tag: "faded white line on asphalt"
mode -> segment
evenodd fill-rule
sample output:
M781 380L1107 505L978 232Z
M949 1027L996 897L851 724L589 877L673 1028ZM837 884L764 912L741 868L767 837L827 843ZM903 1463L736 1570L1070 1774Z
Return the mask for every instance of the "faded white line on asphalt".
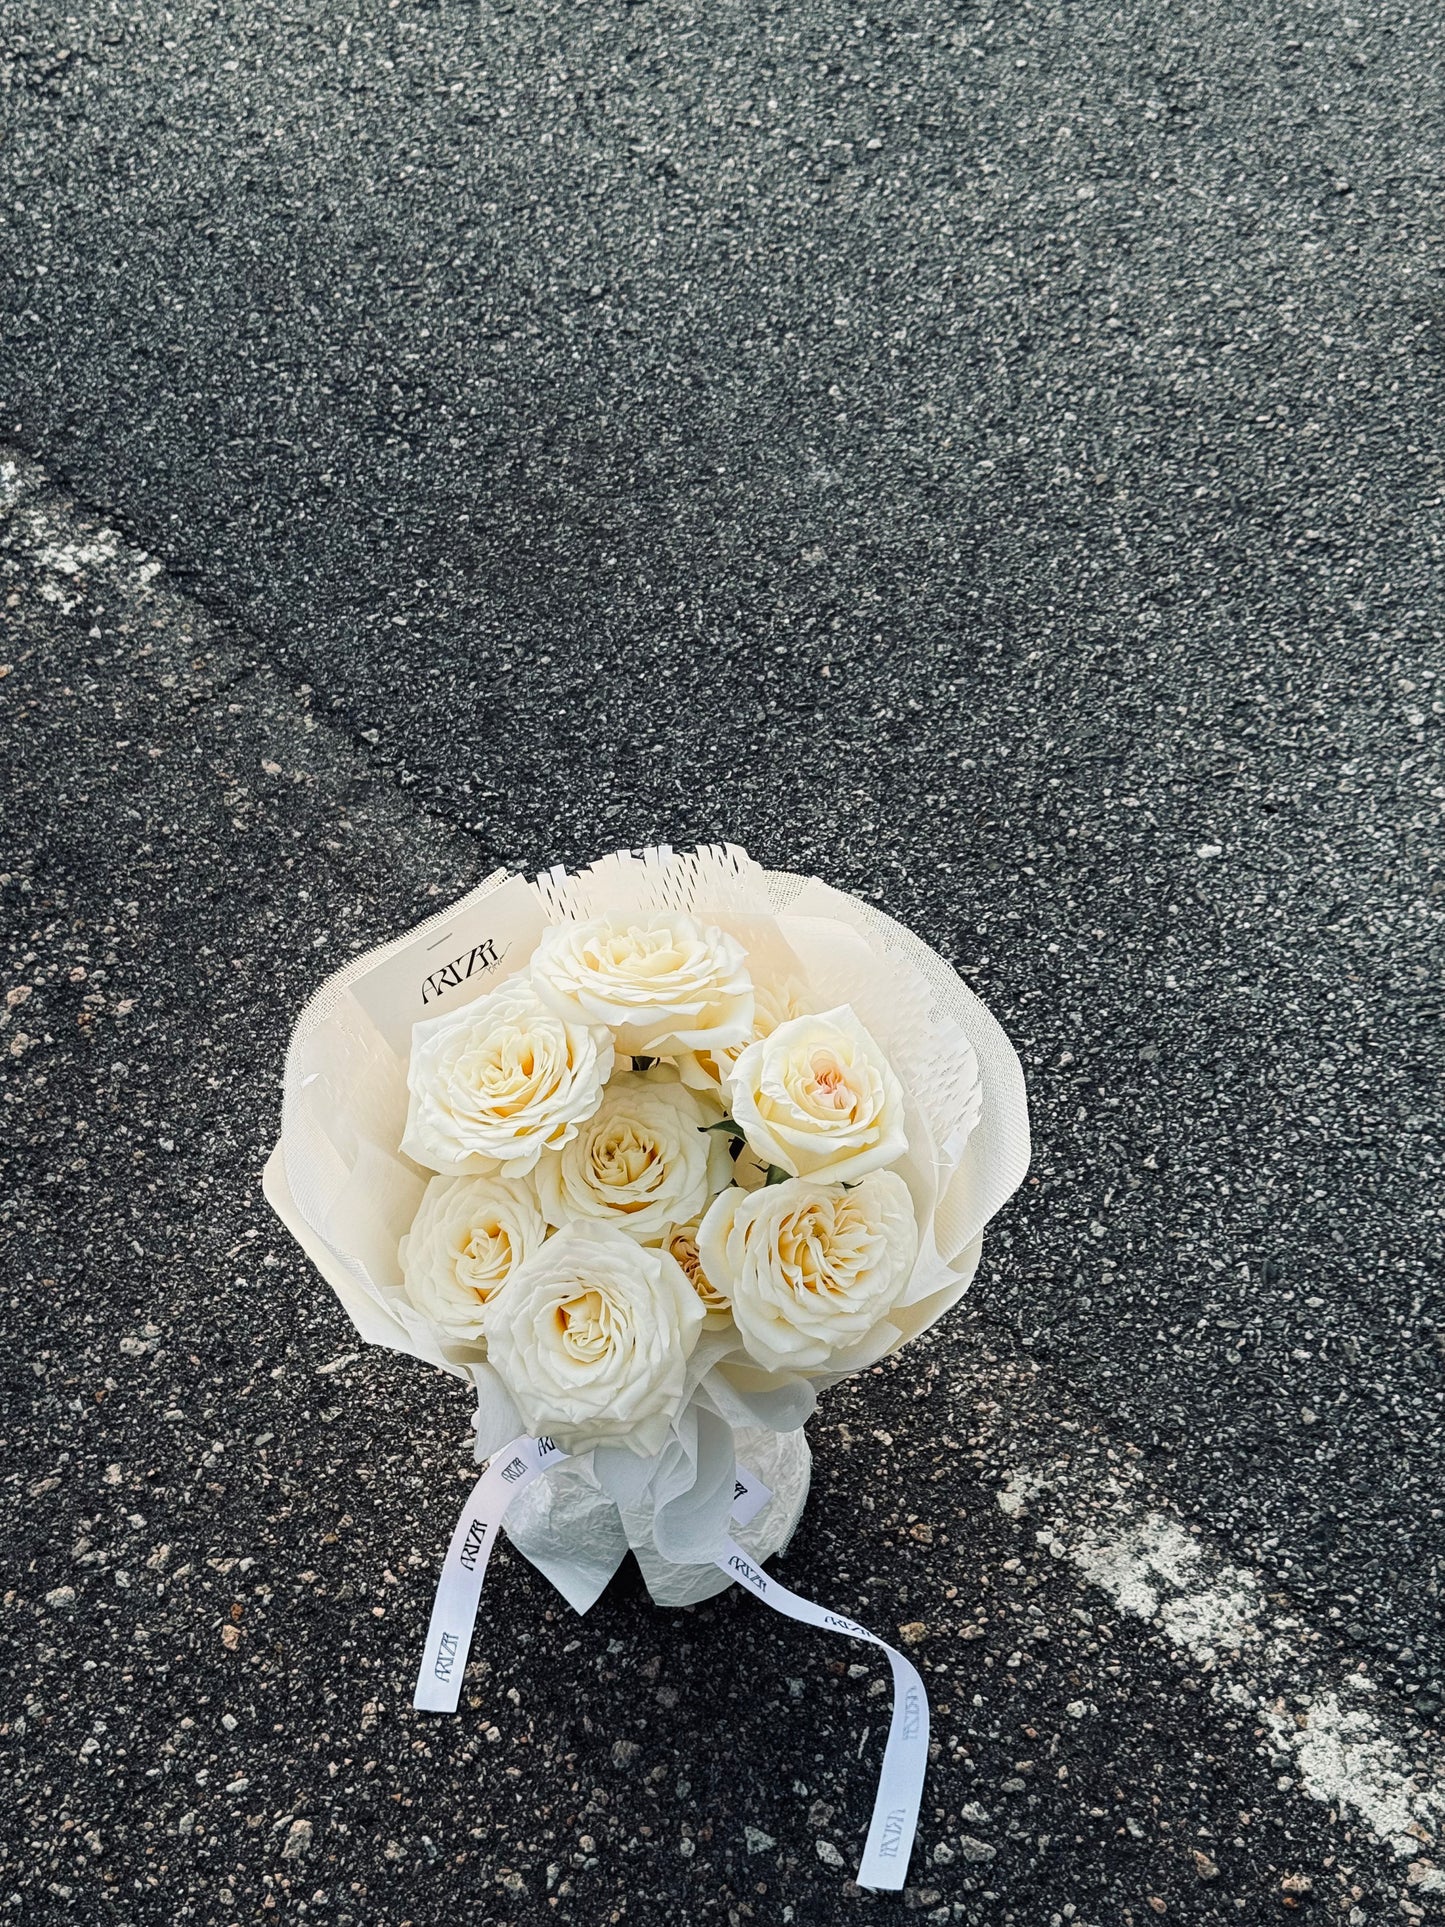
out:
M1001 1509L1016 1521L1045 1516L1034 1537L1050 1554L1071 1564L1085 1582L1106 1594L1120 1612L1147 1622L1176 1650L1202 1667L1214 1698L1250 1712L1264 1729L1290 1774L1281 1782L1362 1821L1378 1839L1402 1857L1417 1857L1445 1832L1445 1756L1431 1757L1403 1718L1370 1704L1379 1689L1363 1670L1322 1649L1325 1636L1305 1620L1274 1609L1257 1574L1230 1562L1170 1515L1147 1505L1122 1478L1110 1478L1102 1491L1062 1464L1045 1469L1022 1467L1011 1472L997 1496ZM1410 1867L1410 1885L1419 1893L1445 1891L1445 1873L1424 1858Z
M25 552L42 575L38 593L65 613L73 613L83 602L87 578L114 577L131 592L145 589L162 571L161 563L125 543L117 532L105 526L79 532L68 518L55 518L41 506L24 506L25 498L37 484L15 461L0 462L0 509L13 513L7 543Z

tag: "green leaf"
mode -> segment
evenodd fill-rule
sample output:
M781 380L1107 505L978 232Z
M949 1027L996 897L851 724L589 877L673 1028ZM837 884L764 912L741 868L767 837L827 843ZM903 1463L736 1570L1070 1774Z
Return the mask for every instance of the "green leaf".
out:
M765 1187L789 1181L793 1174L775 1165L768 1165Z
M726 1117L711 1124L697 1127L702 1132L718 1132L723 1133L741 1142L745 1141L745 1135L741 1127L731 1117Z

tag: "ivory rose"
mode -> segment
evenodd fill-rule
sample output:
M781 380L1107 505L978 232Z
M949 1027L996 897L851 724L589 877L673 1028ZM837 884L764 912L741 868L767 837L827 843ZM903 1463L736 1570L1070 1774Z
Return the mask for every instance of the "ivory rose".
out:
M545 1150L562 1148L597 1108L614 1062L614 1046L606 1029L562 1017L539 999L528 979L518 979L455 1010L415 1024L408 1074L410 1097L402 1150L420 1164L445 1175L498 1170L507 1178L527 1175Z
M488 1308L486 1331L489 1356L532 1435L549 1435L572 1454L615 1443L645 1458L660 1453L685 1394L687 1364L703 1323L703 1306L676 1261L665 1251L644 1246L608 1225L569 1226L553 1235L510 1279Z
M678 1059L679 1075L688 1087L725 1100L726 1085L739 1057L749 1044L770 1035L782 1024L803 1015L805 1007L803 993L794 981L788 980L771 985L754 982L754 1015L750 1034L741 1041L707 1050L689 1052Z
M672 1227L663 1246L676 1261L693 1287L704 1309L706 1327L712 1329L720 1328L731 1321L729 1300L715 1285L702 1266L698 1243L700 1220L694 1219L690 1223Z
M486 1176L434 1177L430 1181L409 1232L401 1239L399 1255L406 1294L415 1308L453 1339L474 1342L481 1338L484 1310L509 1278L545 1241L548 1227L527 1183Z
M902 1087L875 1041L846 1004L820 1015L799 1017L783 1024L741 1052L725 1084L733 1116L757 1157L793 1175L825 1182L854 1182L866 1173L896 1161L907 1150Z
M710 1119L697 1099L678 1082L662 1082L623 1072L609 1082L598 1108L561 1152L547 1154L537 1166L536 1179L543 1210L554 1227L582 1219L607 1222L642 1242L659 1242L671 1224L698 1215L706 1204L711 1139L705 1129Z
M907 1184L895 1173L877 1170L850 1188L794 1179L751 1192L729 1190L719 1194L703 1220L698 1239L700 1261L708 1277L730 1301L734 1321L749 1357L769 1370L818 1370L865 1338L899 1296L912 1271L919 1237Z
M555 924L545 932L532 960L532 973L540 994L554 1009L573 1022L605 1026L613 1033L618 1051L635 1055L672 1056L687 1051L719 1048L748 1038L753 1020L753 991L743 947L726 933L678 911L620 912L591 922Z

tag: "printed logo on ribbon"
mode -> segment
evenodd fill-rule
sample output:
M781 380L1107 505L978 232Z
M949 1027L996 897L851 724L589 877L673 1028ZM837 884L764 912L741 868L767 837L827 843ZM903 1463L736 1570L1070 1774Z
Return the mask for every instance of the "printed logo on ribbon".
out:
M901 1730L902 1737L907 1740L917 1739L922 1729L922 1714L921 1695L915 1687L909 1686L905 1692L902 1705Z
M740 1555L735 1553L727 1560L727 1567L735 1571L742 1580L761 1594L766 1594L768 1582L766 1576Z
M880 1856L890 1859L896 1858L902 1846L911 1815L905 1809L894 1809L885 1816L877 1850Z
M823 1617L823 1623L829 1629L838 1631L851 1636L872 1639L874 1636L856 1622L827 1611Z
M474 1518L470 1523L459 1556L461 1565L469 1572L475 1571L477 1559L484 1546L487 1530L486 1522Z

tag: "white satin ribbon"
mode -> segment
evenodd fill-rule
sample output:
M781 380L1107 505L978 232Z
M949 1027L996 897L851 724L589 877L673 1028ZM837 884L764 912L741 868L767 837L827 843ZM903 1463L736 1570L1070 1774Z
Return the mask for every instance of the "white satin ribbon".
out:
M791 1592L729 1538L714 1563L768 1606L799 1622L864 1641L880 1649L888 1656L894 1688L890 1726L868 1835L857 1878L859 1886L894 1891L903 1887L916 1829L928 1759L930 1715L923 1681L909 1660L866 1628ZM476 1484L453 1532L439 1580L413 1701L419 1711L454 1712L457 1707L487 1565L508 1504L546 1469L569 1456L547 1438L520 1437L500 1450ZM772 1497L769 1489L739 1465L732 1516L737 1525L746 1525Z
M929 1753L929 1708L923 1681L910 1660L861 1625L796 1595L756 1564L742 1548L729 1540L715 1563L770 1607L801 1623L859 1639L881 1649L888 1656L893 1682L893 1702L889 1732L875 1797L873 1814L857 1879L858 1886L893 1891L903 1888L916 1829Z
M413 1707L422 1711L455 1712L458 1702L487 1565L508 1503L547 1467L569 1457L550 1440L522 1436L500 1449L475 1485L453 1531L441 1572L414 1694Z

